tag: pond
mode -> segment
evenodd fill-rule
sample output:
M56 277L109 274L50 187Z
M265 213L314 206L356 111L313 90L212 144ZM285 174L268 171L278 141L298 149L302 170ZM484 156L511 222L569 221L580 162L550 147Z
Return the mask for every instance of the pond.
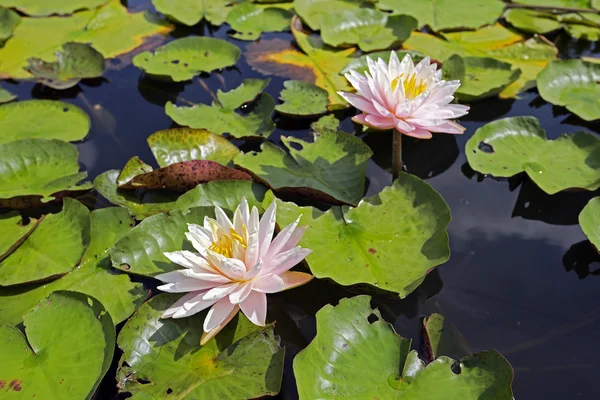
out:
M582 209L599 191L562 191L550 196L523 173L507 178L496 178L476 172L467 161L465 147L478 128L498 119L515 116L536 116L550 139L579 131L600 132L598 122L586 122L564 108L545 102L534 88L512 99L491 98L470 103L471 111L459 121L467 129L463 135L434 134L429 141L403 136L403 154L406 171L424 180L440 193L450 208L452 220L448 228L451 258L428 274L424 282L403 300L389 292L375 291L363 285L343 286L327 279L316 279L293 290L270 295L268 321L277 320L275 332L286 347L282 388L275 398L298 399L292 363L295 356L313 340L317 332L315 313L328 304L337 305L340 299L366 294L373 296L372 302L400 335L413 341L414 347L422 346L422 319L434 313L441 314L458 328L474 352L495 349L509 361L514 370L513 392L516 399L600 399L596 377L600 362L600 313L596 301L600 301L600 256L580 228L578 218ZM19 101L30 99L58 100L78 106L91 116L91 131L84 141L75 143L79 153L80 170L87 171L90 181L110 169L121 169L134 155L158 169L146 140L154 132L180 126L164 112L168 101L179 105L210 104L218 90L230 91L249 78L271 78L265 91L277 100L287 78L262 74L250 66L245 55L252 42L231 39L228 25L217 27L203 22L190 27L180 25L168 35L168 41L191 36L208 36L228 40L241 48L242 56L233 66L182 82L166 82L150 78L124 58L112 60L102 78L85 80L70 89L55 90L33 81L3 81L2 86L17 96ZM341 121L340 129L358 135L374 152L366 167L365 197L375 195L392 183L392 132L364 131L351 120L357 111L351 108L334 113ZM281 146L280 136L291 136L311 142L310 124L316 120L287 117L276 113L274 119L276 126L268 140ZM561 57L599 56L600 48L595 43L571 39L564 31L547 35L559 47ZM95 394L95 399L115 399L128 397L117 393L116 375L121 352L115 348L114 361ZM86 195L84 204L96 209L112 206L103 196ZM295 39L290 32L262 33L260 41L275 39L291 42ZM232 140L243 151L260 151L260 142ZM130 12L152 9L150 1L127 1ZM133 275L156 295L158 281ZM28 215L39 216L40 210L34 210Z

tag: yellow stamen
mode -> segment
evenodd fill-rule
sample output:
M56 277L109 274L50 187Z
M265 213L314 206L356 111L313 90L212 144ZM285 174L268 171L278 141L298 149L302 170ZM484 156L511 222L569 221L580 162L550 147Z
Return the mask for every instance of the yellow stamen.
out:
M427 89L427 84L422 80L417 80L417 74L413 73L407 79L403 79L403 73L397 77L392 81L391 86L392 90L395 90L399 82L401 82L403 86L406 99L412 100L422 93Z
M212 251L222 255L228 258L233 258L233 249L234 241L236 241L245 249L247 248L247 244L245 238L238 234L234 229L230 228L229 236L223 232L219 235L218 240L213 242L209 248Z

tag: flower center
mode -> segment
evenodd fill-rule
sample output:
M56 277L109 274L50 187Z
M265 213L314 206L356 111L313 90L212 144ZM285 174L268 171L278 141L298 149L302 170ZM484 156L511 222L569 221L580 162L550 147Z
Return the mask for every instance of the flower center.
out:
M427 85L425 81L417 79L417 74L413 72L407 79L403 79L403 73L394 79L391 84L392 90L395 90L400 81L403 86L406 99L412 100L421 94L427 89Z
M233 245L236 241L246 250L247 246L246 240L233 229L230 229L229 235L224 233L220 234L217 241L213 241L209 249L214 252L222 255L228 258L232 258L234 253Z

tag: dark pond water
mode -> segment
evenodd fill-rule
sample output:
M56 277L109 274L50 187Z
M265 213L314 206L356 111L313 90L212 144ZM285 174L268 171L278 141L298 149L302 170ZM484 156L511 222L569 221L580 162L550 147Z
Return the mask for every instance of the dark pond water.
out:
M442 313L460 329L475 351L496 348L511 362L515 371L514 391L516 399L600 399L600 386L597 381L600 364L600 260L578 226L577 216L588 200L599 193L575 192L546 195L522 175L506 181L483 178L469 169L464 153L464 145L477 128L490 121L507 116L532 115L538 117L552 139L562 133L583 130L600 132L600 125L587 125L564 110L545 103L533 90L512 101L493 100L474 104L470 115L462 120L468 131L462 136L436 135L429 141L404 141L404 156L408 170L424 179L443 195L451 208L453 220L449 230L452 255L450 261L433 272L419 289L405 300L383 295L375 295L375 303L402 336L413 338L418 344L421 318L434 312ZM60 99L80 106L92 116L92 131L86 140L78 145L82 167L93 178L107 169L120 169L130 157L137 155L147 162L154 160L145 140L152 132L176 126L164 111L165 102L172 101L182 104L212 101L209 91L229 90L239 85L243 78L264 77L250 69L242 57L235 68L180 84L159 83L143 77L140 71L131 65L121 68L118 64L100 81L83 84L70 90L58 92L29 83L10 83L5 87L18 95L20 100L31 98ZM361 288L347 288L328 282L314 280L309 285L269 298L269 318L278 320L277 331L287 346L286 371L280 399L297 399L291 364L293 357L315 336L315 312L326 304L361 293ZM388 171L391 166L391 133L373 133L363 137L375 154L368 168L368 195L376 193L392 182ZM308 123L279 118L277 131L269 139L277 143L281 134L309 138ZM227 38L227 27L215 30L200 26L175 31L172 37L203 34ZM599 52L586 43L574 43L558 38L565 54L574 56ZM103 383L96 399L116 399L115 364ZM277 98L284 79L273 77L267 91ZM355 129L349 114L342 114L344 131L351 132ZM129 4L135 11L144 7L144 1ZM290 41L291 34L277 34ZM243 50L247 43L235 41ZM97 206L108 205L100 199Z

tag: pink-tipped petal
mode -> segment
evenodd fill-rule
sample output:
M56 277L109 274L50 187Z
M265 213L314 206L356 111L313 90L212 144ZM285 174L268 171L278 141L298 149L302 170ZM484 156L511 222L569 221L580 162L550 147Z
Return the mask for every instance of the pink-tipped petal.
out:
M380 129L391 129L395 126L394 122L394 118L386 118L373 115L366 115L365 120L366 124L373 128Z
M183 304L187 302L196 297L199 293L197 292L192 292L183 296L166 310L164 312L161 317L162 318L171 318L177 311L183 307Z
M277 256L270 260L270 264L267 269L264 270L263 275L271 273L272 274L279 275L287 271L299 263L307 257L313 250L299 247L295 247L283 253L278 254Z
M276 222L275 218L276 216L276 201L274 200L267 209L260 220L259 225L259 257L263 257L267 254L272 240Z
M209 332L215 328L223 323L228 316L229 316L236 306L229 302L227 298L224 298L214 304L208 312L204 320L203 328L205 332Z
M377 113L377 111L372 102L368 100L362 96L350 93L338 92L338 94L346 100L346 101L359 110L363 112L372 114Z
M408 136L410 136L421 139L428 139L432 138L432 135L430 131L420 128L415 128L415 129L409 132L401 132L404 134Z
M267 260L273 257L279 253L281 249L288 241L295 231L301 217L298 217L294 222L288 225L283 229L279 233L273 240L271 244L268 252L265 257Z
M253 290L260 292L267 293L276 293L282 291L284 288L284 281L277 275L272 274L270 275L260 276L254 280Z
M240 304L240 309L246 316L250 321L256 325L263 326L265 325L267 307L266 294L259 292L253 290L250 294L245 301Z
M312 280L313 276L310 274L301 272L293 271L288 271L280 275L280 278L284 281L284 286L282 290L286 290L300 286L305 284Z
M431 128L431 131L436 132L446 133L453 134L460 134L464 133L465 129L464 127L457 123L452 121L449 121L445 123Z

